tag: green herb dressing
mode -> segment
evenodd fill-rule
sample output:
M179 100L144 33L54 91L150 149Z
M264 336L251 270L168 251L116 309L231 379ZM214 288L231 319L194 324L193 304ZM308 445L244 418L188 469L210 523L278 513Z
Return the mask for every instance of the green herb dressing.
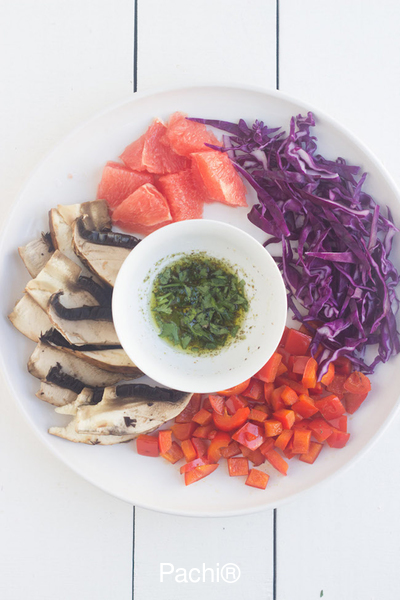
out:
M156 324L160 330L159 335L171 344L189 352L198 354L215 351L228 345L239 335L245 314L249 308L249 303L245 293L245 281L239 277L229 265L204 253L194 253L177 260L167 266L156 276L151 293L150 309Z

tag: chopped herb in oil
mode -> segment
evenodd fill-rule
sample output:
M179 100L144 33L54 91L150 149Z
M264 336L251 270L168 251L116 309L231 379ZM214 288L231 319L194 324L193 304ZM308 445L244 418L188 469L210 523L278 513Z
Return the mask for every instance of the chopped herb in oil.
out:
M160 329L159 335L171 343L185 350L192 351L216 350L228 344L239 332L244 316L249 307L245 292L245 281L240 279L225 263L201 253L179 259L162 270L156 278L153 286L151 302L151 310L156 323Z

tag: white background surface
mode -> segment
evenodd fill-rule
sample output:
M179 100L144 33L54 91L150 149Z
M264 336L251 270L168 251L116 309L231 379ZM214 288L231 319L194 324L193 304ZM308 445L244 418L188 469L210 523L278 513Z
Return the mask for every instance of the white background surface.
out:
M400 449L400 415L369 453L347 472L277 510L275 514L270 511L247 517L223 519L186 519L136 510L87 484L52 457L31 432L2 383L0 390L0 600L88 599L151 600L258 597L273 600L313 600L322 597L331 600L397 600L400 596L397 571L400 557L400 476L397 461ZM137 72L135 78L134 3L130 0L42 0L0 1L0 69L2 88L0 103L0 205L2 221L32 169L60 138L93 113L132 94L135 82L139 90L168 85L207 81L245 83L275 88L277 81L276 1L267 0L139 0L137 23ZM317 106L339 119L374 150L400 186L398 159L400 78L399 4L393 1L369 2L338 0L334 2L279 0L279 88ZM187 568L237 563L242 575L236 584L159 582L159 562Z

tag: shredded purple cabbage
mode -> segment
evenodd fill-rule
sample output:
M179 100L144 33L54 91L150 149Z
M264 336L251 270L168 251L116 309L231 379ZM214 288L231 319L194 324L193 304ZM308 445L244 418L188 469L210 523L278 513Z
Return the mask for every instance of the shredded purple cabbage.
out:
M196 119L191 120L215 127L229 133L223 136L224 148L208 145L213 149L227 152L239 172L256 191L259 203L252 207L248 215L250 221L271 236L264 245L281 242L281 254L274 257L282 272L288 293L288 305L297 320L306 326L312 336L311 354L317 356L320 377L327 371L329 363L341 356L349 358L356 369L368 374L372 373L377 364L400 352L400 340L395 317L400 306L395 287L399 284L399 274L389 258L394 235L398 232L388 207L384 217L381 207L362 189L367 173L358 176L360 167L348 165L344 159L328 160L316 153L318 140L309 131L316 123L310 111L305 117L300 115L291 119L289 135L279 128L269 128L261 121L256 121L250 129L243 119L236 124L218 120ZM375 354L369 365L366 361L367 346L372 346ZM321 344L323 352L317 352Z

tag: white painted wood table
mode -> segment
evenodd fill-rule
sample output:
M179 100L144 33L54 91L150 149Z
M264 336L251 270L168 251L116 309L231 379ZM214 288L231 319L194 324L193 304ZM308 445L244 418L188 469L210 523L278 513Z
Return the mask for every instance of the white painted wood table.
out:
M223 519L178 518L134 508L107 495L83 481L48 452L34 436L2 382L0 400L0 600L110 600L152 600L264 598L282 600L399 600L398 567L400 559L400 470L397 462L400 452L400 414L369 453L346 472L280 508L251 516ZM122 0L15 0L0 0L1 139L0 144L1 217L4 221L21 187L39 161L70 130L97 111L140 90L196 82L231 82L276 88L299 97L336 117L375 151L400 186L399 152L400 62L400 4L393 0L377 2L297 0ZM204 582L178 583L169 575L160 583L160 562L187 569L236 563L242 572L236 584Z

